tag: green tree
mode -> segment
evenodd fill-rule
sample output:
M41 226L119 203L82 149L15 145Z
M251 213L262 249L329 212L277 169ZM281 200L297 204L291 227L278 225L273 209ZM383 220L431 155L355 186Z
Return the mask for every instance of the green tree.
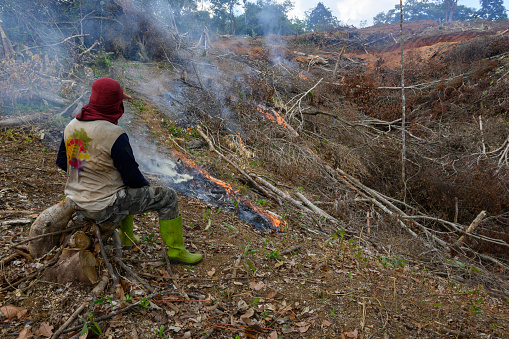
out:
M476 15L481 18L493 21L498 20L508 20L505 7L503 5L503 0L480 0L481 8L477 11Z
M307 32L307 26L305 20L300 19L296 17L296 18L291 19L291 22L294 30L294 34L303 34Z
M463 22L466 21L472 20L474 17L476 12L474 8L470 8L463 5L460 5L455 8L455 20Z
M217 26L219 32L221 32L234 35L236 31L236 22L233 11L235 7L240 3L240 0L212 0L210 1L214 16L214 20Z
M392 9L388 11L386 12L388 13L380 12L374 17L373 18L373 24L375 25L379 25L388 23L392 23L396 22L395 19L395 13L396 13L394 9Z
M315 8L310 11L306 11L306 24L308 29L312 31L326 31L331 29L337 26L339 22L337 18L333 16L331 10L325 6L320 1Z
M255 3L247 2L245 5L245 12L237 17L236 21L240 31L247 35L254 36L263 36L271 34L282 35L287 35L294 34L297 28L293 24L288 18L287 14L293 7L293 3L289 0L279 3L275 0L259 0Z
M449 21L453 19L453 11L454 13L454 17L458 20L465 21L471 19L475 13L474 9L463 6L456 6L456 0L409 0L404 3L403 9L404 21L422 20ZM399 22L400 18L399 5L395 5L395 8L388 11L386 13L382 12L378 13L373 19L374 25Z
M443 2L443 6L445 10L445 21L448 22L452 22L453 20L453 15L454 11L457 6L457 1L459 0L444 0Z

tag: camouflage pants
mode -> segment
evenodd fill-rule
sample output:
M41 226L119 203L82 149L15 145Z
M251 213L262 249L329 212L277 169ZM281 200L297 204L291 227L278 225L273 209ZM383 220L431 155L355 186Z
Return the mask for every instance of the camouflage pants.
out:
M93 219L97 223L115 223L120 221L129 215L142 213L152 211L157 211L159 216L159 220L169 220L177 218L179 213L177 196L174 190L168 187L156 186L147 186L140 188L131 188L123 189L116 193L116 199L113 204L98 212L92 212L84 210L78 211L86 218Z

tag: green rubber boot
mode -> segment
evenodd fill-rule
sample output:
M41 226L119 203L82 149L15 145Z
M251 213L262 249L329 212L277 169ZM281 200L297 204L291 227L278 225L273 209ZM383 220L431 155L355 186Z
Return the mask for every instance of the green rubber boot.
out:
M133 215L129 215L120 221L120 228L118 231L119 236L121 240L122 247L129 249L135 244L138 244L140 241L139 237L134 235L133 232Z
M190 253L184 248L183 237L182 218L180 215L179 217L171 220L159 220L160 227L160 231L163 242L169 247L167 254L170 260L170 263L174 264L195 265L202 261L202 255L197 253Z

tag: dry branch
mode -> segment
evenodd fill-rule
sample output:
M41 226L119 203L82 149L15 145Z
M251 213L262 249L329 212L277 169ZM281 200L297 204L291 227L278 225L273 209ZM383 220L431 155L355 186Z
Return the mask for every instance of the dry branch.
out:
M31 221L31 219L25 218L21 218L23 219L19 219L7 220L0 223L0 226L4 226L19 225L25 225L30 223Z
M152 293L156 290L155 289L147 283L144 279L140 277L130 268L119 258L117 257L113 257L114 261L120 265L127 273L130 277L139 282L145 289L151 293Z
M61 252L62 251L58 251L54 256L53 258L49 260L46 264L35 272L21 279L14 282L9 282L9 286L3 287L5 288L0 289L0 293L1 292L14 288L20 284L28 280L30 280L37 276L47 268L55 264L59 259Z
M262 107L262 105L259 105L257 109L266 117L270 120L285 128L290 134L293 138L297 139L301 138L300 137L299 133L276 112L273 108L267 107Z
M339 64L339 62L345 50L346 46L347 45L344 45L337 59L334 70L332 79L335 79L336 77L337 71Z
M300 106L302 99L306 97L308 94L309 93L320 84L323 79L322 77L314 86L309 89L298 99L297 100L290 109L287 110L287 113L290 117L290 119L294 117L294 113L292 113L294 110L295 106L297 106L298 105L300 109ZM289 102L284 106L286 107L288 106L290 102Z
M109 278L108 273L106 270L101 277L99 281L92 291L91 293L96 297L100 296L104 291L109 281Z
M17 257L21 255L19 252L18 252L10 254L6 257L2 258L0 261L0 267L2 267L6 264L13 260Z
M300 249L301 247L302 249L302 245L298 245L298 246L293 247L280 252L280 255L285 255L296 251Z
M451 329L444 327L440 329L441 334L442 333L445 334L459 338L468 338L472 336L470 332L465 332Z
M30 215L35 218L36 216L37 218L38 214L36 211L28 210L0 210L0 216L3 217L7 215L18 214Z
M51 336L51 339L57 339L63 332L72 322L76 320L76 319L81 313L87 305L89 303L85 302L84 301L78 308L60 328Z
M312 212L310 209L303 205L303 203L294 199L265 180L259 176L252 173L249 175L253 175L255 179L265 186L277 195L281 197L292 204L294 206L307 213Z
M109 319L116 316L116 315L121 314L130 310L134 308L140 304L142 302L146 302L146 300L150 300L157 296L161 294L160 292L156 292L126 307L119 310L113 311L108 314L94 319L97 323L104 320ZM64 331L64 333L67 333L75 331L81 328L82 328L82 324L77 326L73 327Z
M81 226L77 226L54 232L44 234L26 239L17 243L11 245L14 247L16 247L25 243L30 242L35 240L44 238L50 236L59 235L63 233L69 232L82 228L83 226L79 225Z
M308 207L313 211L319 215L325 218L330 221L337 222L338 222L338 220L331 216L321 209L319 208L310 201L302 194L298 192L296 194L306 205Z
M69 100L63 98L48 92L33 91L31 94L41 99L60 105L67 105L69 104Z
M96 40L89 48L79 54L80 57L83 56L83 55L88 53L100 43Z
M90 35L88 34L79 34L77 35L71 36L66 38L59 42L51 44L40 46L25 47L24 50L28 50L32 49L49 47L56 46L66 42L74 38L83 37Z
M119 232L113 232L112 236L113 248L113 252L114 256L118 258L122 258L122 246L120 237L118 233Z
M465 240L468 233L469 234L473 233L478 226L479 224L486 215L487 214L486 211L481 211L478 215L470 225L465 232L466 234L464 234L459 238L455 244L455 245L460 246Z
M443 225L447 228L451 227L457 232L463 232L463 226L459 224L438 218L424 215L415 215L413 216L400 216L401 219L418 219L429 220L437 222ZM470 237L487 242L502 246L509 247L509 244L503 240L487 237L483 235L479 235L468 233L464 233L463 235Z
M81 109L85 104L85 96L90 92L86 92L79 97L58 115L64 117L66 116L75 117L76 115Z
M19 249L15 249L16 252L27 259L28 261L32 262L34 261L30 254L25 252L25 251Z
M203 131L199 125L197 127L197 131L208 144L209 146L209 151L212 151L219 155L221 158L227 162L243 175L254 187L267 197L272 199L277 202L281 205L280 199L269 192L264 188L257 183L254 179L239 167L229 159L223 155L223 154L216 150L212 142L208 137Z
M351 187L353 186L363 191L357 190L361 195L369 198L378 207L388 214L396 218L399 224L413 236L424 241L401 220L407 219L412 220L414 225L418 227L429 237L442 246L447 251L451 251L448 243L434 235L430 233L428 229L419 223L415 222L415 219L420 218L426 218L422 216L408 216L401 210L384 198L383 195L363 185L355 178L350 176L338 168L339 173L344 176L343 181ZM487 261L489 261L505 269L509 269L508 267L499 261L489 256L475 252L475 251L469 248L462 247L462 248L469 251ZM477 222L474 220L473 224L478 224L485 214L482 213L476 218ZM470 236L473 234L469 234L476 228L472 228L470 233L465 233L465 236ZM507 245L505 242L497 244L501 245ZM436 220L436 218L427 217L427 219L431 219ZM457 225L449 222L448 223L457 227ZM425 245L429 247L428 243L424 242ZM488 239L496 242L496 239L489 239Z
M101 236L101 232L99 227L98 225L94 225L95 230L97 239L100 247L100 251L103 258L104 263L106 267L114 282L115 287L116 286L118 285L120 281L118 277L114 271L112 266L109 260L105 249L103 243Z
M342 176L342 180L348 182L363 191L363 195L371 199L373 203L385 212L398 220L398 223L414 237L420 239L417 234L401 220L406 218L409 216L389 201L378 192L362 184L355 178L349 175L340 169L338 167L337 171ZM442 246L443 246L445 250L449 251L449 245L445 241L430 233L430 231L424 226L412 219L413 224L419 228L429 237ZM424 242L425 245L429 247L428 243Z
M432 87L438 84L451 82L456 79L462 77L464 77L470 74L470 72L467 72L450 78L431 81L427 83L422 83L409 86L390 86L392 87L383 86L377 87L377 89L398 90L402 90L402 89L406 90L413 89L421 90Z

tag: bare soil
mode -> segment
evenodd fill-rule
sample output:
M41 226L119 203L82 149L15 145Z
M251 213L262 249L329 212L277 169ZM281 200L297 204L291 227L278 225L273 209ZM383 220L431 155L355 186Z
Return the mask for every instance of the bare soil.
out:
M288 337L374 337L420 338L455 337L459 335L505 337L509 332L509 304L507 300L491 296L484 291L483 286L472 287L434 275L417 260L404 259L395 252L379 251L358 237L340 239L311 233L288 217L288 227L282 232L261 232L232 214L196 200L180 196L179 201L184 220L187 248L205 253L205 260L195 267L172 266L173 280L161 260L164 249L158 236L157 216L152 213L135 217L136 233L146 240L133 250L124 253L127 262L152 285L172 294L154 298L148 308L139 307L99 324L105 336L112 338L152 338L164 325L164 334L173 337L200 337L210 333L210 337L227 338L242 334L251 337ZM54 166L57 139L40 138L42 130L10 130L2 136L0 149L2 245L4 256L12 250L12 244L25 238L32 218L49 206L61 200L66 176ZM134 301L116 300L95 304L89 289L73 284L60 285L33 279L11 289L8 284L38 269L38 263L21 256L2 268L2 304L16 306L28 311L18 318L3 311L2 338L16 337L24 327L34 333L46 323L55 331L82 302L90 301L83 315L92 313L95 318ZM142 298L143 292L135 282L126 282L127 293L135 299ZM6 221L27 218L22 224L6 225ZM363 232L379 232L378 226L374 225ZM387 238L403 236L389 233ZM208 230L207 209L211 221ZM104 295L114 297L111 291Z

